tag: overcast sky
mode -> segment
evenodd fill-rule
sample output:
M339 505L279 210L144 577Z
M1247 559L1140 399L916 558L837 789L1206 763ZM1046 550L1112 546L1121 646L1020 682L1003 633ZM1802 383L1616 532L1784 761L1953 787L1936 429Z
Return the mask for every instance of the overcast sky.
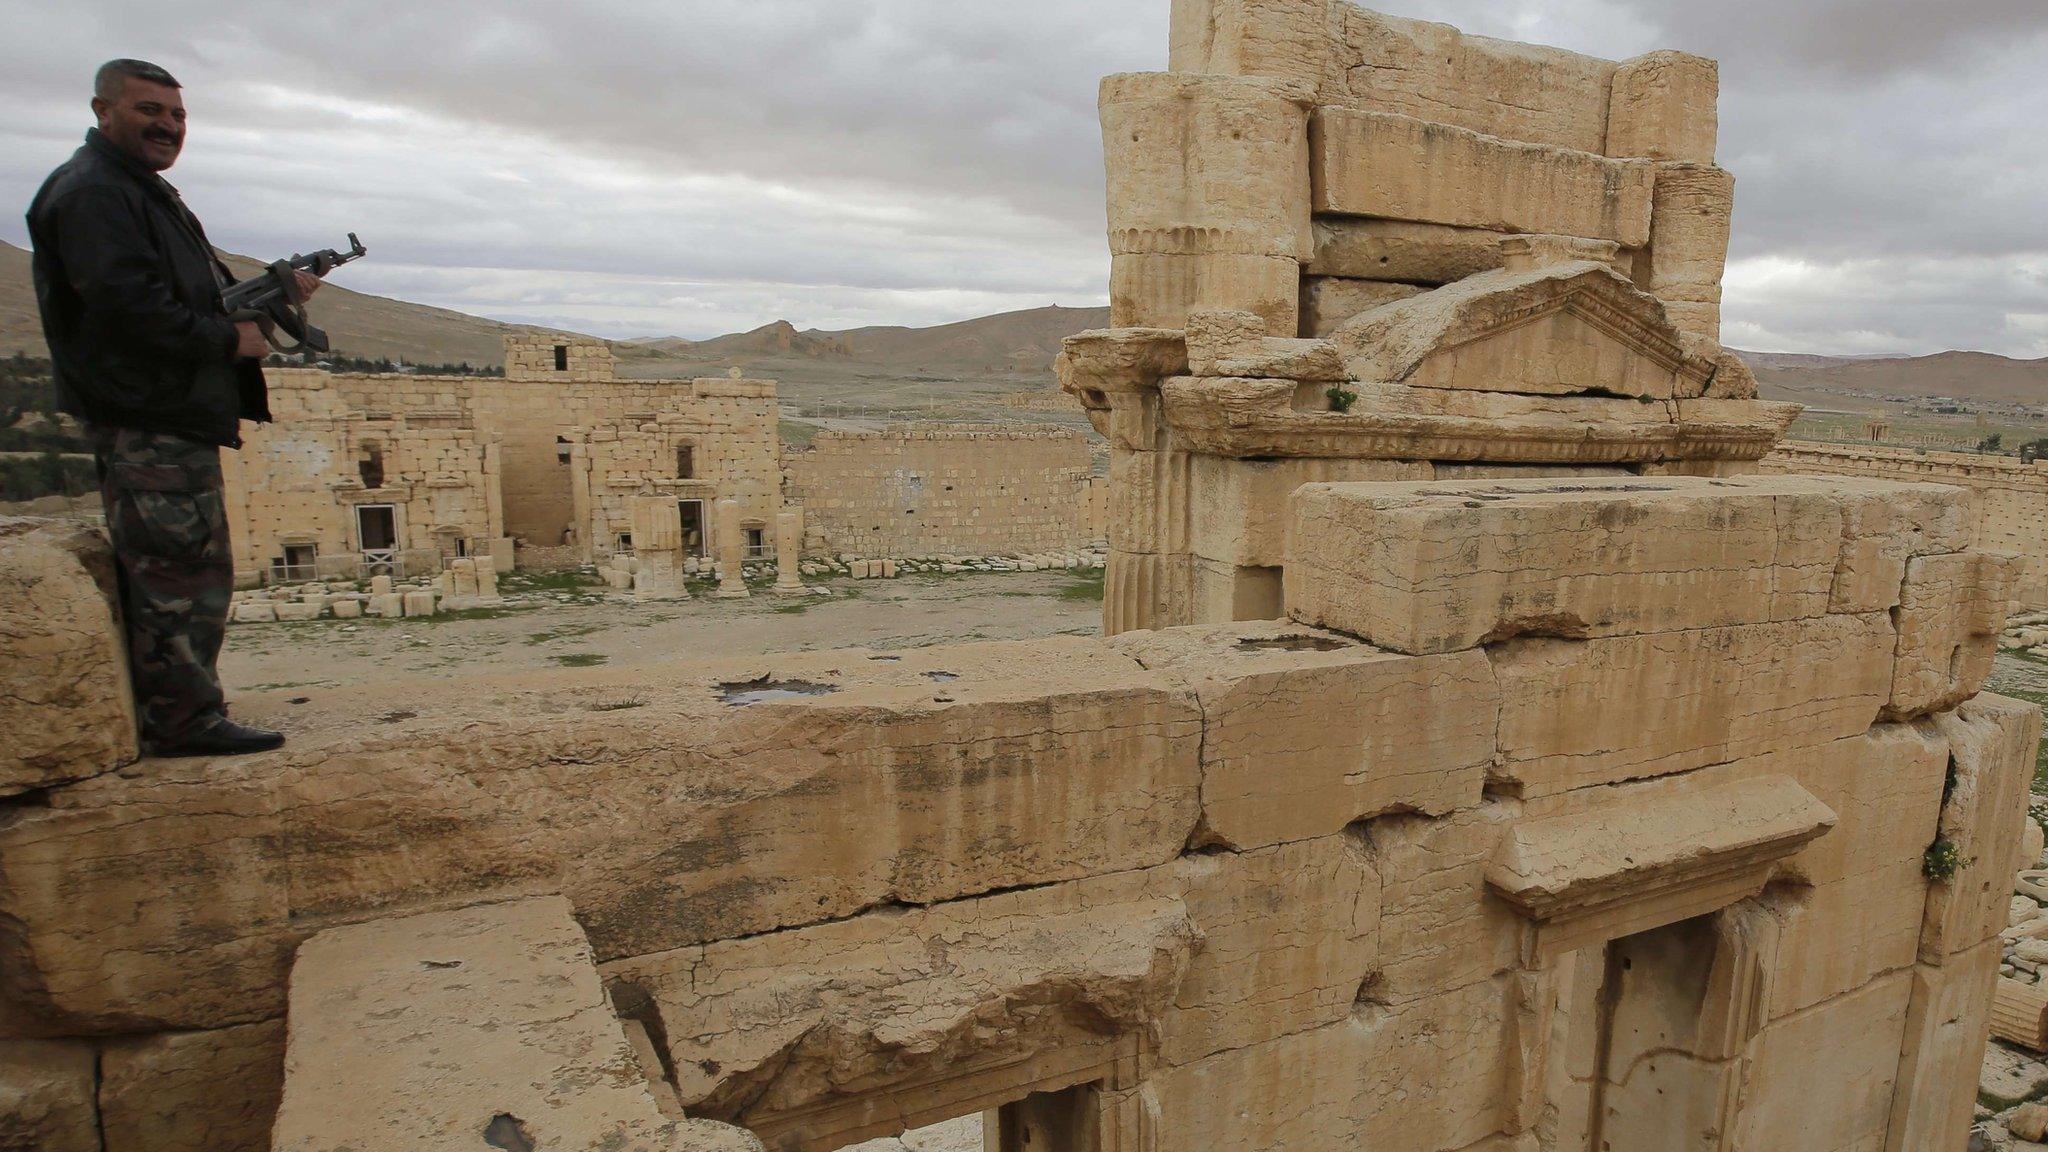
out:
M712 335L786 318L803 327L938 323L1014 308L1107 301L1096 81L1105 73L1165 67L1167 0L560 0L479 5L378 0L167 5L129 0L0 0L15 51L0 84L10 115L0 131L0 239L26 243L20 210L89 124L90 73L109 55L151 58L180 76L193 119L184 158L172 174L221 246L265 259L362 235L373 257L336 275L338 284L486 315L611 335ZM1670 46L1723 61L1721 160L1740 180L1725 341L1744 348L1843 354L1977 348L2031 359L2048 353L2048 2L2017 0L1382 0L1382 10L1616 58Z

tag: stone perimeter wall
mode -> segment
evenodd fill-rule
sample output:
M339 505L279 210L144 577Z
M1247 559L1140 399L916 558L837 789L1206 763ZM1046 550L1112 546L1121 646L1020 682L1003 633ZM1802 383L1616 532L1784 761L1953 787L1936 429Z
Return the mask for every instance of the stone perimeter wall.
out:
M1107 487L1094 479L1087 440L1079 431L1035 427L916 424L895 426L876 432L824 432L815 437L809 450L789 456L787 494L806 510L808 552L907 558L1073 552L1104 538Z
M415 1032L345 989L402 978L391 1001L415 1020L472 1021L473 978L405 921L529 896L561 895L589 949L545 928L572 985L592 963L643 1049L647 1117L660 1100L807 1152L994 1107L1023 1127L1051 1092L1090 1135L1033 1148L1530 1152L1539 1147L1678 1148L1672 1126L1731 1132L1731 1147L1914 1150L1957 1145L1968 1121L2040 718L2037 709L1977 693L2003 616L2011 563L1970 549L1961 494L1938 486L1792 477L1306 485L1289 504L1286 621L874 654L850 651L472 681L430 694L399 684L237 703L237 715L290 730L283 751L223 761L130 762L117 741L16 748L0 805L0 1100L0 1145L63 1152L260 1152L282 1097L278 1149L411 1146L404 1118L446 1114L479 1126L527 1075L455 1044L422 1063ZM62 644L36 639L45 612L9 619L10 675L76 684L66 708L114 724L119 666L72 609ZM67 537L0 550L17 603L88 605L100 596L89 541ZM350 935L383 924L421 950L413 964ZM1956 845L1959 871L1930 882L1921 857L1937 839ZM748 704L742 693L771 682L815 685L819 694ZM539 985L504 992L508 1012L543 1003ZM1637 1037L1657 1036L1656 1077L1635 1061ZM555 1115L518 1107L545 1148Z
M2032 609L2048 608L2048 461L2023 462L2013 459L1973 454L1786 442L1759 464L1764 472L1838 475L1951 484L1974 493L1974 547L2011 552L2022 558L2021 574L2015 596L2017 605Z

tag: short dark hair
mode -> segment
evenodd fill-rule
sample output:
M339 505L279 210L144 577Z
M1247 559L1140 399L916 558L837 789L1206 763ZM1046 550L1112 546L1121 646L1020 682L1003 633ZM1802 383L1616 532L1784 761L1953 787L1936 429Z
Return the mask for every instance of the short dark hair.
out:
M94 93L97 98L111 102L119 97L127 79L131 77L174 89L183 87L168 71L156 64L136 59L121 58L108 61L99 67L95 77Z

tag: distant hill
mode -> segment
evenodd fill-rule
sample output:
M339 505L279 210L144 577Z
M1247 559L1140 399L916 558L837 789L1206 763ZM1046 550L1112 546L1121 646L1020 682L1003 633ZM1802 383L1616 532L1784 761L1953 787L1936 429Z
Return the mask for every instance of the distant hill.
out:
M2017 360L1982 352L1950 351L1928 356L1889 358L1839 358L1741 352L1764 385L1868 395L1906 397L1947 397L1976 402L2048 406L2048 359Z
M480 366L502 366L502 337L509 332L535 330L448 310L355 292L336 284L329 284L314 298L309 311L314 323L328 331L336 351L363 358L387 358L429 364L468 362ZM0 356L22 351L37 356L46 355L33 289L30 252L0 241ZM226 260L237 277L252 275L262 267L259 261L230 254Z
M747 332L697 342L675 337L627 342L627 347L643 354L656 354L699 365L724 363L747 367L776 367L796 359L895 369L926 374L969 375L1049 372L1062 340L1078 331L1109 326L1109 309L1053 306L988 316L929 328L867 327L841 331L799 330L784 320Z

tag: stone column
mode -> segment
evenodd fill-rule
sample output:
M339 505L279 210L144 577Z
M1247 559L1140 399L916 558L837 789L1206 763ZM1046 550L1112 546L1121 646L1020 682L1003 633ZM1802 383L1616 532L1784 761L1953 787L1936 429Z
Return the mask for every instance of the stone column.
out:
M725 497L718 501L717 548L720 571L720 583L715 597L722 599L734 599L747 598L750 594L744 582L744 538L742 529L740 504L735 497Z
M636 600L688 599L689 595L684 585L681 557L682 540L679 504L671 496L634 497L632 505L632 528L636 566L633 585Z
M809 594L801 579L800 569L803 534L802 512L800 506L788 506L776 516L776 552L778 573L775 588L776 595L789 596L801 596Z

